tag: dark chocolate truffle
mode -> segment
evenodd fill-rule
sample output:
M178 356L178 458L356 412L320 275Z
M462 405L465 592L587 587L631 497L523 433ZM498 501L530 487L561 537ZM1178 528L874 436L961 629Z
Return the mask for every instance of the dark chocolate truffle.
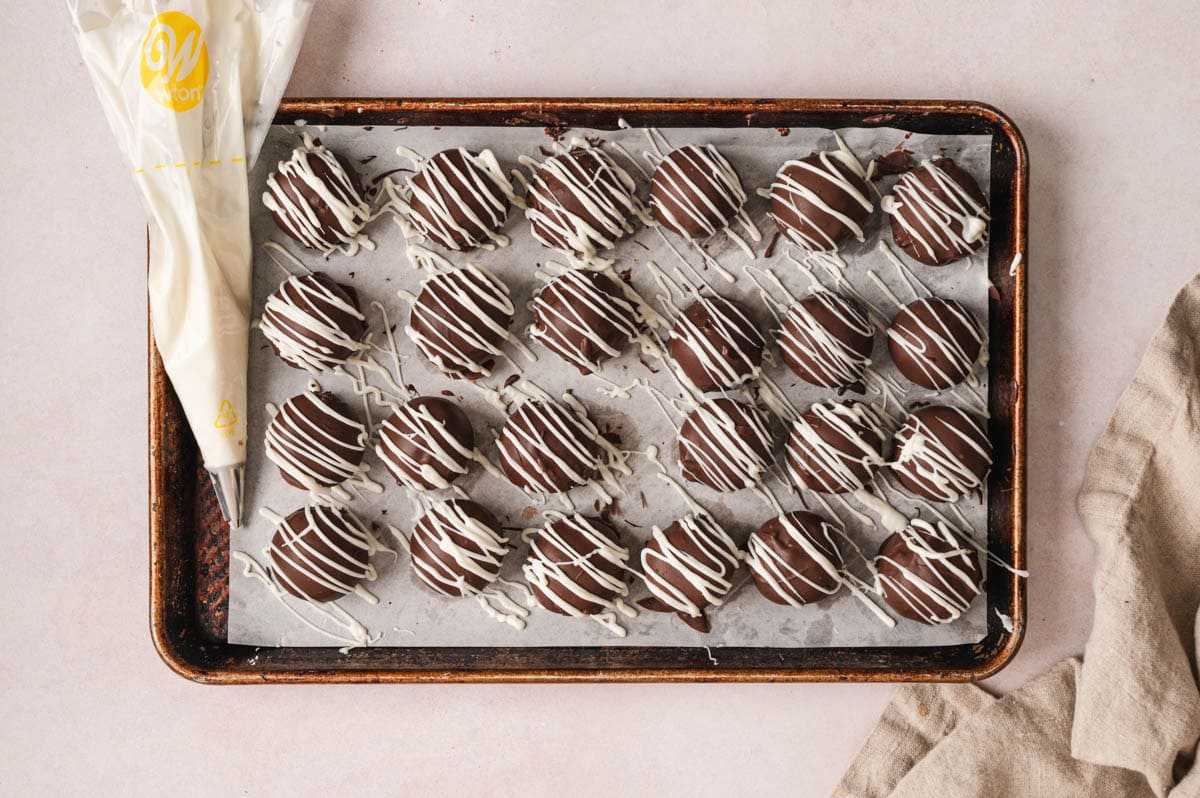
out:
M310 506L293 512L278 525L271 541L269 552L272 578L279 587L296 597L317 602L329 602L354 591L362 581L375 579L375 572L369 561L371 542L369 531L349 509L338 506Z
M861 401L815 403L793 424L787 444L787 467L794 481L810 489L822 493L846 493L860 490L868 484L874 471L884 464L884 446L887 439L887 419L873 406Z
M315 374L333 370L367 349L361 341L366 331L365 318L358 308L356 293L352 288L338 284L325 273L315 272L288 278L266 301L259 327L278 356L289 365Z
M473 501L465 499L454 499L435 504L417 521L410 539L411 560L414 571L420 580L436 592L449 596L464 596L477 595L491 585L499 576L503 559L510 549L499 522L487 509Z
M485 150L477 155L463 148L443 150L425 161L417 173L409 179L408 220L415 229L437 245L453 251L465 252L490 243L505 245L508 238L499 234L515 198L512 187L490 150Z
M949 158L925 160L920 167L903 175L896 184L891 195L884 197L880 208L890 216L893 241L912 258L926 265L940 266L967 256L984 246L989 217L986 200L976 181Z
M822 387L861 393L865 391L864 376L872 353L875 328L861 302L838 293L821 290L791 306L783 321L778 338L782 358L791 371L806 382Z
M980 487L991 465L992 447L982 418L961 409L938 405L930 405L913 411L895 436L895 457L892 468L899 483L912 494L932 501L953 502Z
M984 336L982 328L973 315L957 301L933 297L917 300L904 307L896 316L887 332L889 350L899 372L913 383L931 389L948 389L960 383L970 374L981 352Z
M639 314L634 304L624 297L619 287L606 274L585 270L572 270L560 275L540 290L533 302L533 325L529 335L585 374L593 373L603 360L617 356L637 333Z
M370 216L370 208L358 177L345 159L306 137L303 145L295 150L288 161L278 163L277 170L268 177L267 190L263 195L263 204L271 212L279 228L305 247L326 252L341 249L352 255L363 242L362 230Z
M596 476L602 465L603 448L600 434L578 401L568 395L563 402L541 399L524 401L509 416L497 441L500 466L511 482L521 489L537 494L559 493L588 483Z
M816 152L804 158L786 162L777 174L769 192L771 214L779 228L790 241L808 251L834 253L852 237L860 242L865 240L863 227L873 212L872 192L865 179L865 172L856 157L843 145L839 150Z
M882 597L891 608L903 617L930 625L949 623L962 616L982 590L983 578L977 551L941 521L936 526L917 518L906 528L889 536L884 542L875 561Z
M635 183L626 171L615 164L608 154L599 149L576 147L565 153L548 158L537 169L526 196L527 214L533 237L545 246L593 259L600 250L610 249L616 242L633 231L631 216L644 216L645 212L635 194Z
M746 561L757 587L764 597L776 604L799 606L827 598L837 593L843 585L844 560L835 539L836 529L821 516L805 511L793 511L767 521L748 540Z
M716 148L710 145L687 145L671 152L660 161L652 178L649 196L649 204L655 218L665 228L683 237L691 239L706 239L725 229L741 211L747 198L739 177L730 164Z
M407 332L420 352L436 367L448 376L473 380L490 375L498 357L506 357L500 345L505 341L520 345L508 329L513 320L514 309L506 286L494 276L477 266L469 264L463 268L434 274L425 280L412 308Z
M756 410L743 402L724 397L704 401L687 417L680 429L678 453L682 474L687 480L705 485L717 491L734 491L759 485L772 463L773 439L766 418Z
M640 557L646 585L652 596L637 602L650 611L673 612L692 628L706 634L710 628L705 612L710 606L720 606L732 588L732 579L742 556L736 544L714 519L707 515L688 515L662 530L655 527L651 541L643 548Z
M759 370L766 341L757 325L739 303L717 296L702 296L684 310L677 319L667 342L668 353L687 382L700 392L731 389L753 378Z
M454 403L446 399L434 397L416 397L395 411L383 423L376 452L399 485L419 492L447 488L457 478L467 473L470 462L474 459L475 438L472 426L465 413Z
M367 430L350 412L344 403L334 395L324 392L298 394L281 405L268 425L265 435L265 455L277 466L284 481L294 487L312 491L333 487L360 473L367 443Z
M560 516L546 525L532 540L530 554L522 570L537 602L551 612L572 616L599 616L598 621L623 637L625 630L616 624L616 612L631 613L630 609L620 600L630 592L625 580L630 551L622 546L615 531L601 520L576 514L569 516Z

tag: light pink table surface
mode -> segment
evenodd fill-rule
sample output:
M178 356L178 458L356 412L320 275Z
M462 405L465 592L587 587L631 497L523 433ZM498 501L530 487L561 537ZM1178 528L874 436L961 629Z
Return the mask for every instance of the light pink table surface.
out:
M205 688L177 678L158 661L147 632L144 218L77 53L62 2L11 0L0 5L0 241L0 360L8 382L0 391L0 630L9 642L0 648L0 794L224 794L555 795L825 795L888 700L890 686L453 686ZM887 17L858 2L404 2L324 0L316 12L289 93L296 95L523 95L939 97L983 99L1012 114L1028 140L1032 166L1030 270L1030 630L1021 654L989 687L1009 690L1063 657L1081 652L1090 622L1090 551L1073 506L1086 455L1176 290L1197 268L1200 196L1198 6L1182 0L1147 9L1131 3L932 3Z

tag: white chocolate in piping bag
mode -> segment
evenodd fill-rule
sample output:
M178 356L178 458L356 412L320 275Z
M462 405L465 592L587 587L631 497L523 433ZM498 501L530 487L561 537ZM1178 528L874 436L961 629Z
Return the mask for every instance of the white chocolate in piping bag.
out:
M150 240L148 291L155 341L213 481L223 513L233 529L241 525L242 477L246 454L247 372L251 293L251 248L247 173L258 153L290 75L312 8L312 0L67 0L81 51L117 140L133 172L148 221Z

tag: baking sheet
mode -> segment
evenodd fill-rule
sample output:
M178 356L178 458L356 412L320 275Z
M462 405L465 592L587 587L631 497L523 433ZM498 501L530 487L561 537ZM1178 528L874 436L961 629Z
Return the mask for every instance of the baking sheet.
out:
M372 645L417 646L763 646L921 646L972 643L985 637L987 606L981 597L958 622L937 628L902 620L890 630L848 592L804 608L780 607L759 596L743 567L735 593L711 615L713 630L703 636L670 615L646 612L622 621L630 633L621 639L590 620L559 616L534 606L523 631L493 620L472 600L441 597L416 582L404 553L375 555L379 578L368 587L381 599L374 607L352 595L337 603L379 638ZM541 158L555 136L590 137L621 146L639 160L649 145L643 131L547 131L536 128L452 127L390 128L275 126L251 179L251 196L260 197L268 172L298 144L301 132L315 136L357 165L364 177L411 165L393 151L398 144L427 155L452 146L493 150L504 166L514 168L521 154ZM369 307L372 300L382 302L399 333L408 319L408 305L396 291L416 292L425 274L409 265L402 230L385 215L367 229L377 249L327 259L301 250L279 232L267 211L257 202L252 204L252 234L256 243L254 314L286 274L261 243L276 240L308 265L356 288L373 329L382 330L380 315ZM246 480L247 528L234 531L231 545L262 563L274 526L256 513L263 506L284 515L304 505L307 495L284 484L261 448L268 401L276 404L306 389L312 375L283 365L257 331L251 337L250 441ZM618 431L627 450L658 446L669 471L675 475L675 429L681 418L667 419L640 388L631 400L608 398L605 380L586 377L536 345L537 363L517 359L526 378L554 396L571 388L601 425ZM630 269L634 285L648 300L658 295L647 261L674 275L682 254L721 294L750 305L765 328L774 325L756 286L743 272L750 259L730 242L714 241L705 249L738 279L727 283L693 249L645 228L616 246L617 269ZM689 143L714 143L738 170L748 191L767 185L783 161L835 146L832 131L813 129L662 129L672 148ZM258 645L327 646L339 643L305 624L235 563L230 575L229 642ZM684 502L644 457L634 455L612 523L636 555L654 525L663 527L688 511ZM933 136L877 127L839 131L864 162L901 144L920 158L945 153L957 160L990 196L990 136ZM505 230L513 242L506 248L449 257L454 263L477 262L507 282L518 309L515 331L529 326L528 302L548 261L566 263L566 257L533 241L522 213L514 211ZM504 415L469 384L441 376L398 334L404 381L426 395L455 394L472 417L482 450L495 461L493 441ZM887 219L870 224L867 241L846 251L846 277L863 296L891 316L891 299L867 276L870 269L905 302L914 298L905 281L875 246ZM970 260L936 270L903 260L933 292L962 301L987 326L988 292L985 250ZM458 484L473 498L490 507L508 528L539 526L543 509L564 509L555 499L540 507L506 481L476 469ZM371 453L372 477L387 487L383 495L363 494L351 506L390 546L387 524L409 532L416 507ZM751 491L725 495L691 484L688 489L740 543L775 511ZM786 257L790 247L781 239L768 260L762 256L774 232L762 198L752 196L748 208L764 234L754 266L772 270L797 297L809 292L809 279ZM602 377L624 385L640 377L674 396L681 392L657 361L658 375L645 369L633 348L602 368ZM832 397L832 392L802 383L780 364L766 368L797 408ZM887 533L833 504L851 536L869 557ZM986 501L969 498L960 505L979 542L985 538ZM346 378L326 374L318 382L362 413L362 405ZM821 506L772 479L768 484L786 509ZM513 533L516 550L507 556L503 577L517 581L528 547ZM882 335L877 335L875 362L884 375L895 375ZM591 513L593 494L585 487L572 492L581 511ZM320 626L336 627L296 601L290 606ZM513 371L502 363L486 384L498 388ZM903 397L906 404L930 399L934 394L917 388ZM892 489L887 497L907 513L917 508ZM610 150L640 183L645 197L645 181L620 153ZM372 405L371 416L377 425L388 410ZM937 400L961 405L960 398L943 392ZM635 580L632 601L648 594ZM980 368L981 394L986 397L986 376ZM894 178L877 184L885 194Z

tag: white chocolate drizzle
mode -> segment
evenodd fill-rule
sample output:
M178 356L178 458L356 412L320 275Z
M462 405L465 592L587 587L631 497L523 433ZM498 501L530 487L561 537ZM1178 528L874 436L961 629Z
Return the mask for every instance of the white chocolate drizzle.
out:
M380 638L381 634L372 634L364 625L335 603L331 602L320 604L304 601L303 605L332 623L344 632L330 631L307 617L290 603L296 598L278 586L272 579L270 574L248 553L234 549L230 554L232 562L241 564L243 576L261 582L287 612L309 628L337 642L345 644L340 653L344 653L353 648L369 645Z

